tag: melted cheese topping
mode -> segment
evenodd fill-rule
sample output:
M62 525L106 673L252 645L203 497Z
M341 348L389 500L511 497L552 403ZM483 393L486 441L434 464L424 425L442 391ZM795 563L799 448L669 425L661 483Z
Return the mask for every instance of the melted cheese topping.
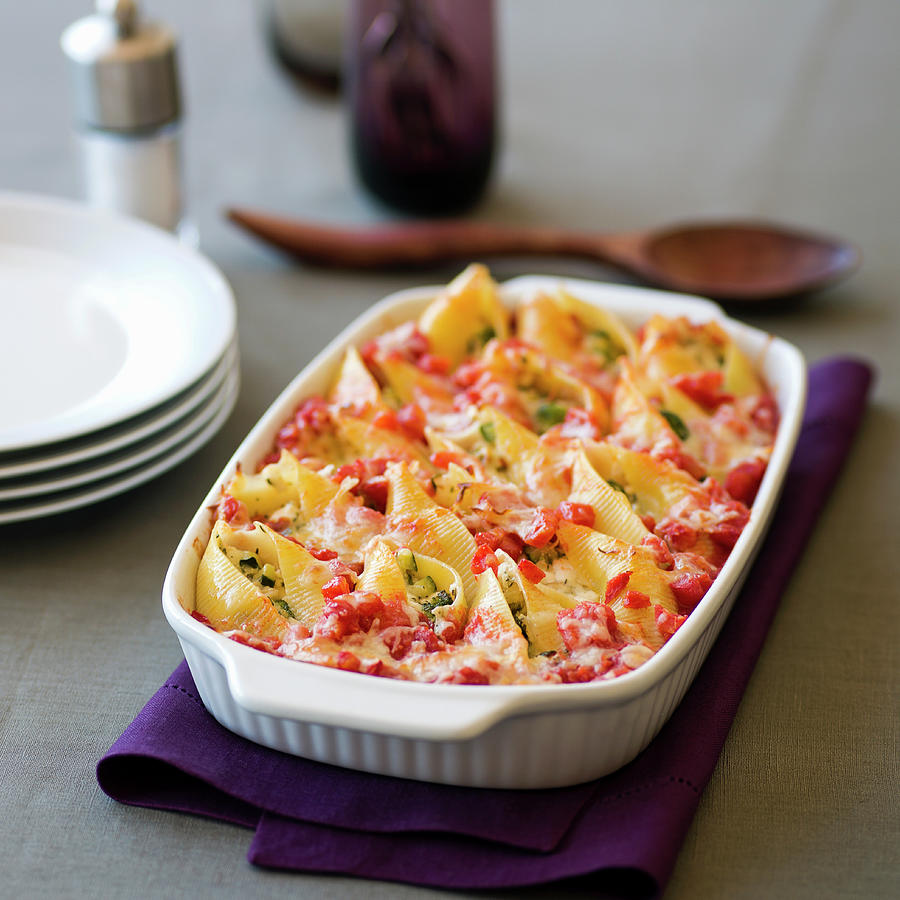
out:
M418 323L405 323L350 354L328 398L307 398L279 432L272 452L256 476L237 475L219 504L220 537L207 548L209 576L198 587L196 613L229 637L287 658L390 678L475 684L578 682L614 678L642 665L671 637L711 584L741 530L773 444L778 412L765 386L720 327L655 316L634 336L614 317L570 297L541 295L519 311L520 340L484 271L456 280ZM241 609L241 622L264 623L265 632L232 628L221 609ZM249 550L261 519L272 546ZM624 534L603 534L592 527L600 519ZM580 459L577 492L573 486L573 460ZM556 531L567 524L565 547Z

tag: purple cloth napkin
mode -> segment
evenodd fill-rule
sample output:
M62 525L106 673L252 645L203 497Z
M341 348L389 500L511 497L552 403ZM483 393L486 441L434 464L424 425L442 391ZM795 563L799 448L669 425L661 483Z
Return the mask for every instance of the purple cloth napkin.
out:
M664 888L705 786L713 770L787 582L846 457L864 409L873 370L863 362L840 358L820 363L811 369L809 397L800 439L767 540L725 626L690 690L660 734L630 765L589 785L539 791L501 791L440 786L356 772L290 756L251 743L222 728L203 708L186 663L182 663L98 764L97 775L102 790L120 802L205 815L256 829L248 855L252 863L273 868L336 873L456 889L510 888L590 875L592 887L630 895L650 895Z

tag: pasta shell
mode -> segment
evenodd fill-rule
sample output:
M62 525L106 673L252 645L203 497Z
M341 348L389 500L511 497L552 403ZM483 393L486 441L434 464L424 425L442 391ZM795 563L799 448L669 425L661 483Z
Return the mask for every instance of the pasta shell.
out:
M572 563L602 594L610 578L631 572L627 586L609 603L619 620L641 625L646 640L655 647L663 643L655 625L654 606L658 604L671 612L677 611L677 603L669 585L670 575L657 567L653 558L645 548L629 545L581 526L562 522L557 533L561 544ZM646 595L650 603L644 607L625 606L628 591L636 591Z
M504 656L527 658L527 650L528 644L514 618L497 577L491 568L478 575L474 602L470 605L468 621L463 637L471 644L486 644L500 648Z
M298 485L298 460L286 450L282 450L279 460L266 466L258 473L249 475L240 471L233 477L228 487L228 493L245 504L251 516L271 514L275 510L289 503L297 502L299 498Z
M389 465L386 473L389 485L387 512L390 522L397 532L399 543L414 550L445 561L459 573L467 596L474 596L475 582L471 569L471 561L476 549L475 540L456 515L435 503L425 492L403 463Z
M378 594L381 598L404 602L407 597L407 586L402 572L397 562L394 548L382 540L372 544L366 554L363 572L357 584L357 588L362 591L368 591Z
M368 406L376 407L382 405L381 392L377 382L365 364L356 348L351 346L347 350L329 396L329 402L341 408L359 409Z
M610 311L587 302L563 290L559 290L558 296L562 307L568 312L576 317L586 331L606 331L622 349L630 360L636 360L638 350L636 341L631 331L620 318Z
M278 566L284 581L285 601L297 619L306 626L311 627L319 617L325 604L321 589L332 576L330 568L324 563L316 559L301 545L282 536L262 523L257 523L256 528L271 540L277 554Z
M748 357L741 351L733 341L729 341L725 355L723 391L738 397L743 397L763 393L763 385Z
M580 450L574 456L572 471L572 491L569 499L575 502L588 504L593 508L595 515L594 529L598 531L632 544L639 544L649 532L641 520L634 512L627 496L621 491L614 489L605 479L600 477L591 465L584 451Z
M539 347L547 354L558 359L570 359L577 351L582 339L582 330L575 316L570 314L557 297L542 292L535 295L518 306L516 316L517 334L522 340Z
M473 264L456 277L438 297L428 305L419 320L418 329L428 338L432 352L447 356L455 366L466 356L478 350L491 337L506 339L509 331L509 315L498 298L496 286L484 265Z
M278 612L268 598L254 587L253 583L229 560L222 548L230 542L233 530L222 520L218 520L199 564L196 586L195 610L206 618L218 631L243 630L269 638L284 638L288 628L288 620Z

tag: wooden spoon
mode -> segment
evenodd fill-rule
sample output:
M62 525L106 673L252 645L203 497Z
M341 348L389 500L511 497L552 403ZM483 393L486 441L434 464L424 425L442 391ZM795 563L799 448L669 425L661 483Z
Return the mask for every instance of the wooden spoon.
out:
M371 269L421 266L453 260L472 260L500 256L566 256L594 260L625 271L659 287L735 302L772 300L820 288L852 273L860 264L860 252L848 242L763 222L734 221L687 223L649 231L617 234L582 233L567 230L460 221L439 221L396 224L366 228L333 228L241 209L229 209L228 218L255 235L305 261L328 266Z

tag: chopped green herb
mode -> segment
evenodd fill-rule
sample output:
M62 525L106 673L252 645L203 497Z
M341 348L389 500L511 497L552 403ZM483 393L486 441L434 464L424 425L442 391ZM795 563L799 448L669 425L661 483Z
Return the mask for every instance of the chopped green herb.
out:
M668 410L661 409L660 413L666 420L679 439L683 441L688 439L690 433L683 420L675 413Z
M443 606L452 605L453 599L449 592L445 590L440 590L428 599L423 601L421 605L422 610L425 615L430 621L434 621L434 610Z
M536 548L526 544L524 551L524 555L532 562L536 564L543 563L549 566L562 555L558 547L554 546L548 546L541 548Z
M284 599L280 599L272 598L271 602L281 615L285 616L287 618L296 618L291 608Z
M611 479L606 479L607 483L615 490L624 494L631 504L635 505L637 501L636 494L628 492L620 483Z
M623 352L615 343L611 335L605 330L599 329L589 333L592 339L591 343L593 352L603 356L609 362L615 361Z
M492 339L496 336L496 331L492 326L488 325L483 328L469 339L466 346L467 352L472 353L483 347Z
M528 636L526 626L526 616L524 608L520 607L512 611L513 616L516 623L517 624L526 640L528 640Z
M564 422L567 411L563 405L553 402L540 404L535 413L536 419L542 430L546 430L552 426Z
M479 432L484 440L489 443L494 443L496 439L496 430L493 422L484 422L479 427Z

